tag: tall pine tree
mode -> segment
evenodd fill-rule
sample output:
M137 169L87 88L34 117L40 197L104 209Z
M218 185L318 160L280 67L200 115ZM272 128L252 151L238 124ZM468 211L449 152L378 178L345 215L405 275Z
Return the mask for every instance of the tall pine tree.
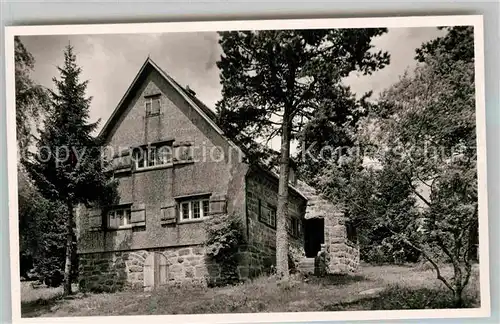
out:
M286 227L288 215L288 185L290 162L290 142L300 134L303 126L314 116L316 111L326 106L332 111L344 108L338 106L342 78L347 77L351 71L358 71L367 74L389 63L389 53L370 51L372 38L385 33L387 29L349 29L234 31L220 33L220 44L224 53L217 64L221 72L222 93L223 99L216 105L221 124L228 136L252 151L254 138L270 139L275 136L281 136L281 146L279 162L279 186L277 216L276 243L277 276L284 279L288 278L288 240Z
M66 256L64 274L64 294L71 294L71 270L76 248L75 239L75 222L74 209L79 204L88 204L97 202L110 196L113 188L112 183L105 172L101 157L100 141L92 135L98 124L89 122L89 111L91 98L86 97L87 81L80 81L81 68L76 64L76 58L72 45L67 45L64 54L64 66L58 67L60 74L60 79L54 78L55 91L51 91L51 99L52 109L46 120L37 145L38 150L35 157L26 162L28 170L43 195L53 201L59 201L65 205L68 213L66 220ZM57 218L62 215L52 215Z

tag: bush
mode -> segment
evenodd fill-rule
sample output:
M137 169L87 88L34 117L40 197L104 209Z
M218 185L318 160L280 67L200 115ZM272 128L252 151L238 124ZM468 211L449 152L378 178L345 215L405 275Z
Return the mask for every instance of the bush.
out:
M60 271L56 269L50 273L46 273L44 278L44 282L47 287L58 287L63 283L64 279L64 274L60 272Z
M387 238L381 241L381 243L361 247L361 259L369 263L377 265L386 264L396 264L415 263L419 261L420 256L419 252L400 243Z
M33 187L26 185L20 189L18 197L19 201L19 226L20 246L21 274L25 277L30 277L46 284L51 287L55 287L61 284L62 280L59 279L59 275L64 273L64 269L66 256L66 230L65 223L68 216L68 212L66 206L62 203L58 201L52 201L45 198ZM72 277L77 278L78 260L75 252L72 267ZM74 247L76 250L76 237L74 237Z
M243 243L243 232L240 218L236 215L229 215L225 214L212 217L205 222L207 237L205 243L207 256L220 268L220 277L215 282L212 278L208 278L209 285L222 285L233 284L239 281L239 276L237 268L238 264L238 252L239 248Z

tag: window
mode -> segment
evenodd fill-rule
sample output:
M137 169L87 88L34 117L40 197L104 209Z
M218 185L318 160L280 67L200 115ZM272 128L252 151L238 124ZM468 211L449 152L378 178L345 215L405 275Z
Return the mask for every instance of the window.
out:
M113 229L130 227L131 223L131 210L129 206L125 208L113 209L109 211L108 212L108 221L107 219L108 228Z
M290 167L289 174L289 182L292 186L296 186L297 184L297 179L296 175L295 170L294 168Z
M147 97L145 102L146 116L146 117L151 116L155 116L160 114L161 103L160 96L156 96L152 97Z
M172 145L162 145L160 146L151 146L135 148L134 151L133 159L135 163L135 169L140 169L165 165L172 163Z
M202 219L209 216L209 203L208 199L201 199L197 200L184 201L182 203L181 201L179 210L180 216L179 218L182 223L182 221L195 220Z
M289 218L288 226L288 230L291 235L296 237L300 236L301 230L301 225L299 219L296 218L296 217L293 217Z
M346 222L346 230L347 238L350 242L355 243L357 243L358 242L357 231L355 226L353 222L349 220L349 221Z
M271 205L266 203L262 203L260 199L259 201L259 220L275 229L276 227L276 209L275 207Z
M209 210L210 210L209 206L209 202L208 200L204 200L202 201L203 215L208 216L209 214Z

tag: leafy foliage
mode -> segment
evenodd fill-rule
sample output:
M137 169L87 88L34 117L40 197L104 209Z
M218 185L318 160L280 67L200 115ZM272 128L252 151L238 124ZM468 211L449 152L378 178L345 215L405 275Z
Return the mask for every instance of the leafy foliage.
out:
M412 74L406 73L398 82L385 92L367 120L371 130L367 138L362 139L376 144L378 150L367 156L377 164L377 168L348 171L348 176L338 177L339 166L333 165L323 173L320 182L326 193L352 205L347 208L360 220L363 213L384 231L382 245L403 246L418 253L433 266L439 279L452 293L455 307L462 307L464 302L462 294L470 279L472 262L478 235L477 166L476 151L474 65L469 52L461 48L465 44L473 44L471 27L449 28L447 36L423 45L419 52L424 61ZM453 267L453 274L445 277L440 270L439 261L435 258L437 249ZM339 182L347 188L332 189ZM454 44L454 49L448 48Z
M446 55L448 60L457 61L474 62L474 40L473 36L474 31L472 26L455 26L453 27L442 27L438 28L447 31L445 36L437 38L433 40L423 44L421 48L416 49L416 59L420 62L424 62L428 57L432 57L438 55Z
M211 217L205 221L205 227L207 235L205 243L207 255L221 268L221 280L214 284L231 284L237 282L239 278L237 270L238 261L238 249L242 246L244 238L242 225L240 219L235 215L224 214L216 217Z
M50 98L47 90L40 85L36 84L30 77L30 73L34 70L35 59L27 50L18 36L15 36L15 55L15 79L16 101L16 132L19 149L22 155L31 142L31 138L36 125L41 119L50 109Z
M303 128L298 138L299 144L299 150L296 157L299 167L298 172L300 177L304 179L313 179L329 161L336 161L356 144L356 137L355 135L359 120L367 114L369 103L365 100L372 95L368 92L359 100L351 93L349 88L343 86L339 86L337 95L331 98L332 104L319 106L309 121Z
M337 161L332 161L315 177L317 186L321 189L326 198L341 206L357 231L361 259L376 264L414 262L418 259L420 253L414 249L394 239L392 232L404 233L418 240L418 231L410 223L417 211L415 198L411 196L411 188L396 170L387 168L377 169L367 166L353 153Z
M345 114L343 110L344 96L350 97L348 89L341 87L341 79L353 71L360 71L365 74L369 74L389 63L389 53L372 51L371 39L386 32L386 29L326 29L322 30L278 30L221 32L219 42L224 53L217 65L221 72L222 93L223 98L217 105L219 121L228 136L249 151L249 155L262 153L261 146L254 143L257 138L266 145L273 137L281 136L281 146L279 162L280 177L277 213L276 245L277 273L278 277L288 277L288 239L286 229L290 159L290 141L297 138L305 124L321 109L331 117L331 112L338 112L342 119Z
M64 272L66 235L65 224L68 213L65 205L57 201L51 201L43 197L29 181L24 173L20 173L20 182L18 194L19 212L20 250L20 259L25 261L20 264L21 275L26 278L37 279L45 283L50 286L59 286L62 282ZM76 275L77 266L75 264L72 269L73 277Z
M63 225L67 214L60 202L50 201L43 197L34 185L22 165L21 163L18 168L19 235L20 241L20 265L21 275L25 278L36 278L56 286L60 284L57 279L64 271L64 246L65 242ZM20 38L15 36L15 78L16 100L16 126L18 147L21 160L25 158L38 124L42 122L44 116L50 112L50 99L48 90L34 82L30 77L35 65L35 59L26 49ZM53 215L60 215L60 218L53 218Z

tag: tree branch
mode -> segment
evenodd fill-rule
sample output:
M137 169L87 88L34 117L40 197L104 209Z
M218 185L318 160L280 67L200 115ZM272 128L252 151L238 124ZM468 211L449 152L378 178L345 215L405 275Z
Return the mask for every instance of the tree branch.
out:
M410 177L406 174L405 175L406 179L407 178L408 183L410 186L412 190L427 206L431 207L431 203L424 197L420 194L414 186L412 182Z
M451 290L454 294L455 290L441 274L439 267L435 261L431 259L429 255L422 249L418 247L407 239L402 237L402 241L417 251L421 253L424 257L426 259L430 262L436 271L437 279L443 282L447 288ZM397 235L399 233L397 233L391 229L389 227L385 226L393 235Z

